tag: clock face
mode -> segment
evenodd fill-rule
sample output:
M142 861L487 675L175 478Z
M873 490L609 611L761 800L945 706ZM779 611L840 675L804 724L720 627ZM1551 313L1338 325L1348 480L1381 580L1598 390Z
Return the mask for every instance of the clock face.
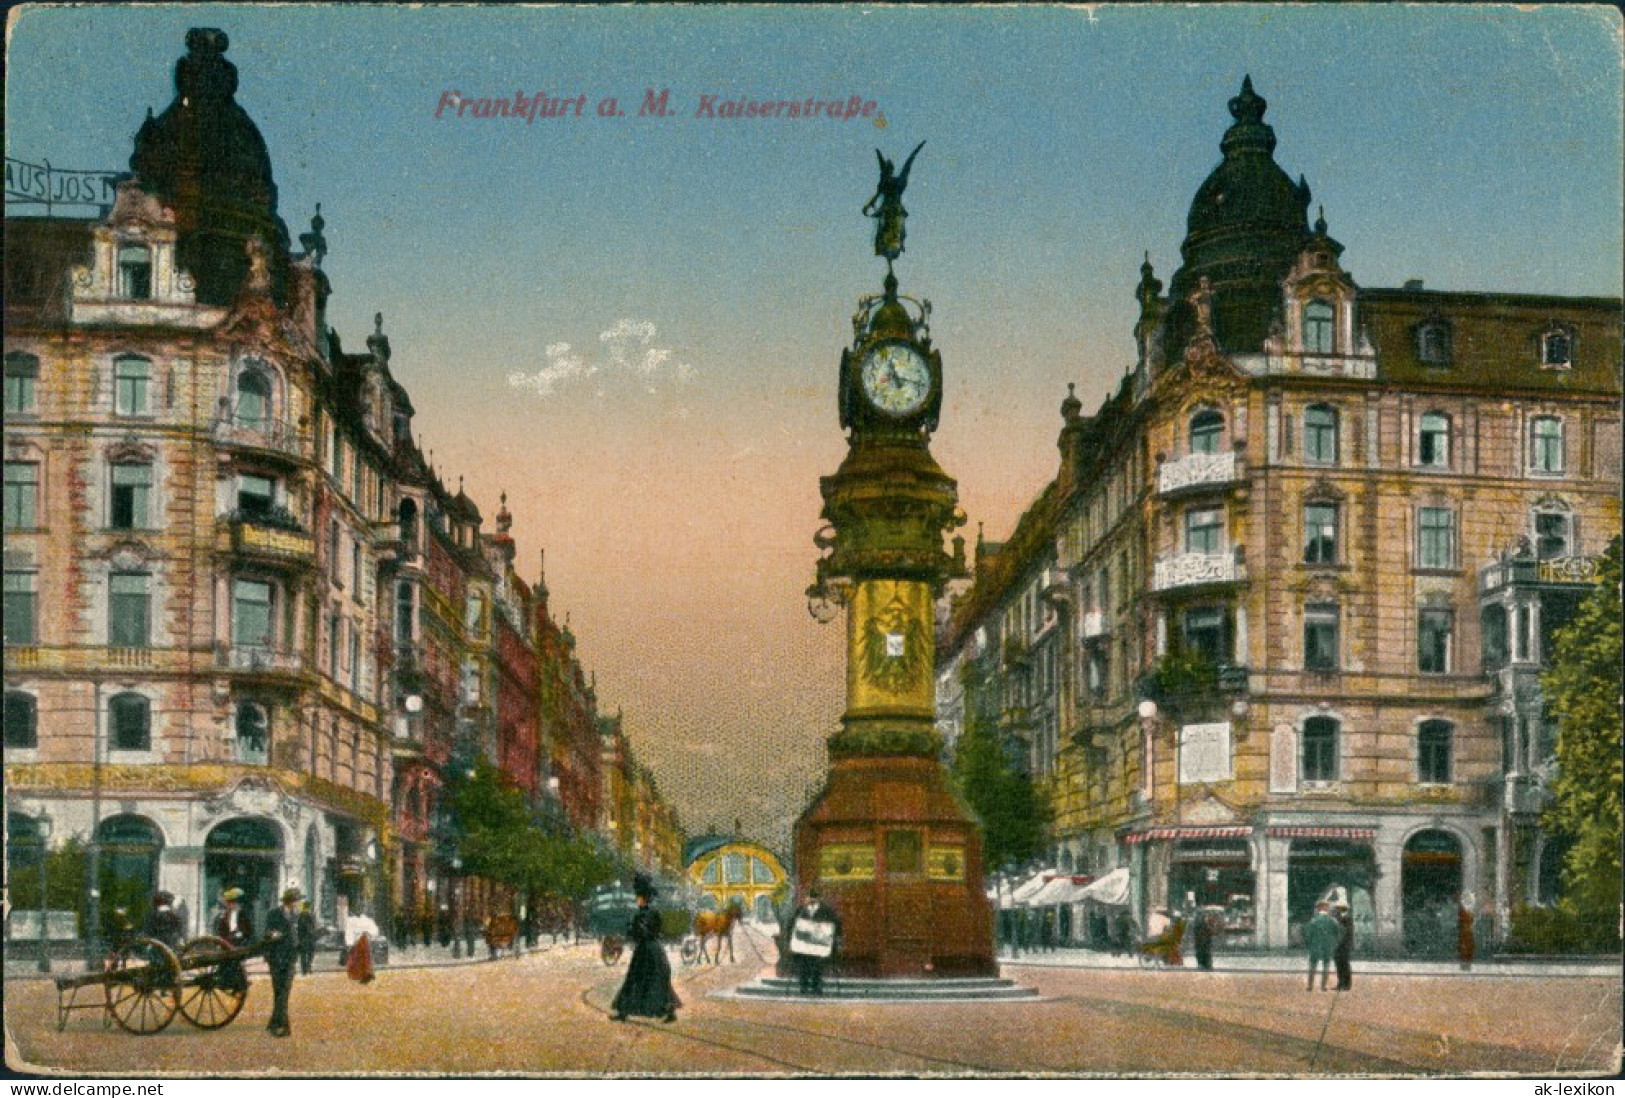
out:
M898 342L882 343L865 353L861 366L861 378L864 391L871 403L879 410L891 416L900 417L912 414L924 405L931 389L931 370L924 356L910 344Z

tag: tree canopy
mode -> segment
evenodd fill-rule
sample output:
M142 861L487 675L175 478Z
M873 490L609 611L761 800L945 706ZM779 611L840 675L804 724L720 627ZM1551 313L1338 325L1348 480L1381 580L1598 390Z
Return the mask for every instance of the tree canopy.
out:
M1047 799L1033 781L1013 763L998 735L992 687L973 671L967 670L965 681L965 726L953 750L950 768L966 800L983 823L984 863L991 871L1020 866L1044 853L1051 816Z
M1552 797L1544 818L1549 827L1573 840L1564 865L1561 908L1599 931L1599 942L1616 943L1621 884L1622 798L1622 724L1625 718L1625 680L1622 676L1621 583L1621 540L1617 535L1600 559L1595 586L1569 625L1558 631L1541 684L1549 715L1557 722L1556 773L1549 786Z

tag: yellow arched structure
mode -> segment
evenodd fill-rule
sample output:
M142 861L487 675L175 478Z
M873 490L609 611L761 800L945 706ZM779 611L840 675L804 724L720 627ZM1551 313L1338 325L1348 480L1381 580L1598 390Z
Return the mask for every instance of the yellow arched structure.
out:
M787 887L788 873L774 853L758 843L722 836L711 836L691 841L686 869L688 881L702 894L701 907L708 910L723 910L732 900L738 900L747 918L765 922L774 920L774 902L781 889Z

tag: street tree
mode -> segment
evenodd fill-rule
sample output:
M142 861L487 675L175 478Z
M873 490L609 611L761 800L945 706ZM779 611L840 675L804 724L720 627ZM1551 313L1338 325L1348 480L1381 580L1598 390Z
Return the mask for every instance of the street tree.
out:
M997 722L997 701L987 675L969 664L964 672L965 700L965 726L954 747L950 768L965 798L983 824L984 864L996 871L1018 868L1040 856L1044 852L1051 815L1046 797L1020 766L1012 759L1000 737Z
M1562 875L1561 912L1572 920L1581 948L1616 948L1622 880L1622 725L1625 721L1625 683L1622 679L1621 580L1621 539L1616 536L1600 559L1595 584L1569 625L1559 631L1541 684L1548 709L1558 728L1555 750L1556 772L1550 786L1552 798L1544 817L1548 827L1571 840Z

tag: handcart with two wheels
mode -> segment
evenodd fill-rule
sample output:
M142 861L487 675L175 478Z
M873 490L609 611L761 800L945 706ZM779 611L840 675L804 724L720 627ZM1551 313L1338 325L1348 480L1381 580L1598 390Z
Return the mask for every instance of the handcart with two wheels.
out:
M57 978L59 1031L65 1029L69 1015L76 1011L101 1011L105 1024L114 1023L129 1033L143 1036L158 1033L170 1024L177 1013L198 1029L210 1030L224 1027L239 1015L247 999L248 983L242 963L263 954L269 941L236 948L218 936L197 937L174 949L153 938L136 938L124 942L109 955L101 969Z

